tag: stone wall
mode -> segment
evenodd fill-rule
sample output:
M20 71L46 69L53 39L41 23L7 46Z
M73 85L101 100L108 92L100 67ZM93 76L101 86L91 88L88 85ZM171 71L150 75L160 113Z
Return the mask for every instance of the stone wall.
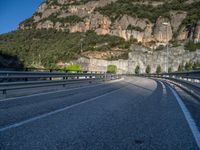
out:
M157 51L149 51L149 50L139 46L138 47L134 47L132 48L132 52L129 53L129 59L127 60L123 60L111 61L96 59L80 58L75 62L79 64L80 64L82 69L84 70L95 71L101 71L105 72L107 70L107 66L110 65L116 65L118 69L118 73L134 73L136 66L139 65L141 70L140 69L141 73L144 73L147 65L151 66L152 73L154 73L155 72L158 65L161 65L162 70L164 71L168 70L168 67L172 67L172 70L175 71L178 69L179 64L184 63L191 61L195 61L199 59L200 57L200 49L195 52L184 51L183 47L170 48L168 52L168 64L167 61L167 50Z

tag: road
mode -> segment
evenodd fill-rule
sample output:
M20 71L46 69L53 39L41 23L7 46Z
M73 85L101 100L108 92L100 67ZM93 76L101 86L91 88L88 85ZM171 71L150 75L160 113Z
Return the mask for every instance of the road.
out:
M191 109L199 109L191 107L189 109L192 119L194 114L194 122L188 119L187 113L185 113L172 89L165 83L151 79L131 77L124 77L126 79L109 83L90 85L83 87L53 92L46 94L41 94L30 96L9 99L0 101L0 149L3 150L134 150L170 150L195 150L199 149L199 123L195 119L199 119L200 111L191 111ZM187 101L185 106L192 105L193 101ZM183 102L187 100L187 94L183 94ZM195 102L196 106L200 106L199 102ZM179 92L184 93L180 89Z

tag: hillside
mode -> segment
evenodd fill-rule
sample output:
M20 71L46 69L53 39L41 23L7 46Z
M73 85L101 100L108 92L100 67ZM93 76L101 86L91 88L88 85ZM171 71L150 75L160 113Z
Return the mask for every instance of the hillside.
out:
M130 45L142 45L150 51L155 51L164 49L164 46L169 43L173 47L184 45L186 50L194 51L200 48L200 0L113 0L47 0L41 4L32 17L20 23L18 30L7 34L0 35L0 51L7 54L16 55L24 62L25 66L37 66L54 67L58 63L63 63L78 59L81 55L88 58L93 58L111 60L124 59L128 59L128 53L132 50Z

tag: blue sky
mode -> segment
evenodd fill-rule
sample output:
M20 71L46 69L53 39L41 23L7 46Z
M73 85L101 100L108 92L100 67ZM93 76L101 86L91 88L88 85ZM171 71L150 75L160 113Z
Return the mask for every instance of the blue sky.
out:
M9 32L17 29L19 23L24 20L32 16L32 15L38 7L44 0L0 0L0 34Z

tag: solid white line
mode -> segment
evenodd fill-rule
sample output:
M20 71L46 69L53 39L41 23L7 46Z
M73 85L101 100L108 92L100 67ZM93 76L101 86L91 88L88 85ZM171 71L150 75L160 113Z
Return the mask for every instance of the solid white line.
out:
M6 130L10 130L9 129L18 127L23 125L37 120L40 119L47 117L51 115L53 115L61 112L72 108L78 106L79 106L86 103L96 100L99 98L103 97L116 92L122 89L128 87L126 86L125 86L121 88L107 93L93 98L86 100L82 102L71 105L63 108L52 111L48 113L43 114L29 119L16 123L2 128L0 128L0 132L2 132Z
M47 92L40 93L34 94L23 96L16 97L3 99L1 100L0 101L1 102L14 100L22 98L27 98L36 96L40 96L50 94L64 92L75 90L79 89L83 89L93 87L97 87L103 85L109 84L110 83L117 82L123 80L123 77L122 79L110 81L106 83L102 83L95 85L81 87L77 87L69 89L55 91Z
M200 133L197 126L196 125L196 124L190 113L181 99L174 89L169 86L170 89L178 102L178 103L182 110L184 115L191 130L197 144L199 149L200 149Z

